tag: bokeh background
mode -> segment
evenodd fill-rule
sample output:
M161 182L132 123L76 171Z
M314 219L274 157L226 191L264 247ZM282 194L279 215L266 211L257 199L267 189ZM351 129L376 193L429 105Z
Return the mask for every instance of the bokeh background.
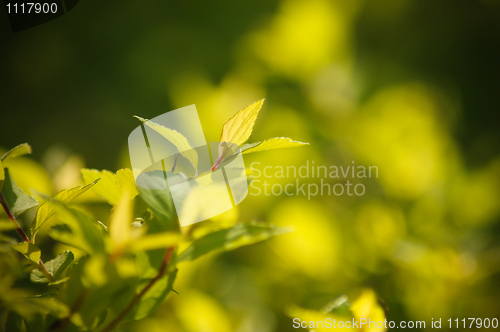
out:
M139 123L132 115L150 118L181 106L196 104L207 140L217 142L223 123L238 110L263 97L267 98L250 141L285 135L312 144L307 147L248 155L246 162L260 161L262 165L304 165L307 161L326 166L373 165L379 168L379 178L355 180L367 186L364 196L318 196L309 200L303 196L250 196L237 208L211 221L225 224L256 219L296 228L294 233L229 253L205 256L194 264L180 265L176 291L152 318L123 326L124 331L248 332L294 331L291 319L284 314L289 303L316 310L343 293L354 299L364 288L371 288L386 305L391 321L500 317L500 271L500 2L495 0L443 1L422 0L352 1L305 0L177 1L83 1L58 20L18 33L11 33L4 7L0 9L0 145L4 150L26 141L35 149L32 157L16 160L19 171L12 174L21 187L51 194L80 182L79 167L116 170L128 166L127 136ZM268 182L285 184L296 180L275 177ZM320 179L305 179L304 183L317 183ZM344 179L328 179L332 185Z

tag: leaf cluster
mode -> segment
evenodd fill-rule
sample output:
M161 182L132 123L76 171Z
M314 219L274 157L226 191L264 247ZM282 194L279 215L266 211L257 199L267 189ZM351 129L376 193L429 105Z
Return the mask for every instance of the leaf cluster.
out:
M32 153L29 144L21 144L0 157L0 201L10 222L0 221L1 249L5 254L0 258L0 269L3 281L0 285L0 305L4 313L0 322L6 330L42 331L111 331L123 322L141 319L153 313L172 292L179 263L189 262L205 254L233 250L289 231L263 222L239 223L230 227L219 227L202 223L197 227L202 235L194 236L193 232L181 230L168 190L137 188L131 169L122 169L114 173L106 170L82 169L83 185L63 190L51 197L39 193L36 198L20 189L5 166L9 159ZM213 170L233 155L240 152L247 153L271 149L304 145L287 138L276 138L253 144L245 144L250 137L263 99L241 110L223 126L219 146L219 158L213 166ZM137 116L141 121L169 140L196 170L198 157L186 138L176 131ZM110 209L109 219L98 221L77 199L90 191L100 197ZM63 251L45 262L41 258L49 256L50 252L42 252L44 241L63 244L76 249ZM31 213L33 217L28 231L21 226L20 220L25 220ZM32 286L19 287L15 282L19 279L28 278ZM49 238L36 238L42 228L47 228ZM224 142L238 146L237 151L228 150ZM150 181L163 180L164 176L148 177ZM26 258L19 262L18 252ZM15 230L21 241L12 236Z

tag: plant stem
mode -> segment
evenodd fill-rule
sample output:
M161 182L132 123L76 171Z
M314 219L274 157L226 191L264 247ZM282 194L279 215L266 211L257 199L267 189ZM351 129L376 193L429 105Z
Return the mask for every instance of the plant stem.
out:
M211 169L211 171L213 171L219 166L222 161L224 157L224 155L223 155L219 157Z
M109 332L114 330L119 324L130 312L137 304L141 299L148 291L165 273L171 256L173 251L174 247L171 247L167 249L161 266L156 276L142 289L140 293L136 294L130 303L102 332Z
M76 300L72 307L68 316L62 320L55 321L49 329L49 331L64 331L70 322L70 321L73 316L81 307L85 301L87 297L87 291L84 289Z
M4 199L2 194L0 192L0 203L5 211L8 217L13 223L17 232L23 241L24 242L31 242L26 234L22 229L12 213L6 203Z
M174 161L174 163L172 167L171 172L175 172L174 171L176 167L177 161L180 154L176 154Z
M25 242L31 243L31 241L24 231L23 230L14 216L7 205L4 198L2 194L0 192L0 203L5 211L8 217L13 223L17 232L21 238L22 241ZM54 278L47 269L43 262L41 258L40 259L38 263L38 268L47 278L50 282L55 282L56 280Z
M223 150L222 155L221 153L213 166L212 165L211 171L213 172L222 162L228 155L228 154L232 154L236 151L232 151L232 150L228 145L228 143L219 143L222 144L223 144ZM218 145L220 146L222 145Z
M44 274L51 283L55 282L56 280L50 273L47 269L41 258L40 257L38 265L38 269Z

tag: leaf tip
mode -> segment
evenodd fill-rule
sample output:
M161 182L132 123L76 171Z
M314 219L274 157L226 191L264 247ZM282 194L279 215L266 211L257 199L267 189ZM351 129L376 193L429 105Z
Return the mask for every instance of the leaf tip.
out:
M133 115L133 117L139 120L144 123L148 121L149 121L149 120L136 115Z

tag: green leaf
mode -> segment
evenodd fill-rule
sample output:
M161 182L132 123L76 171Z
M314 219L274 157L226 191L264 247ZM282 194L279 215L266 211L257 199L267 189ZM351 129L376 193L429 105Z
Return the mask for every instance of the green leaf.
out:
M246 144L241 147L242 154L251 153L261 151L277 149L296 147L301 146L308 145L310 144L298 141L294 141L290 138L280 137L275 138L271 138L261 142L250 144Z
M58 216L58 218L63 224L52 227L49 235L56 240L66 244L83 250L90 254L96 254L104 252L105 247L104 242L105 231L98 224L98 222L91 217L77 210L65 206L61 203L57 201L50 201L45 204L50 204Z
M0 161L0 193L1 193L3 186L5 178L5 175L4 168L3 168L1 160Z
M56 258L45 263L45 265L50 274L55 278L53 279L59 280L59 279L66 268L74 259L74 254L70 251L65 251L57 256ZM31 281L35 283L48 283L50 282L43 273L36 269L31 271L30 277Z
M232 228L222 230L210 233L196 240L194 240L190 246L178 255L177 262L193 260L203 255L213 251L229 251L244 246L265 240L271 237L290 232L292 230L285 228L278 228L268 224L251 223L249 224L241 224L237 225Z
M133 116L158 133L166 139L175 146L181 155L188 159L193 166L195 170L197 170L198 162L198 155L196 151L190 144L186 137L177 131L138 116Z
M141 299L141 300L134 309L128 316L128 319L139 320L144 318L155 312L172 290L173 286L177 273L177 268L167 276L162 278L155 283Z
M117 184L115 174L107 170L100 171L95 169L83 169L81 170L85 184L90 184L94 182L98 179L101 179L92 189L94 193L103 198L107 201L113 206L117 204L121 196L121 192Z
M0 220L0 232L7 231L15 230L16 229L16 225L8 220Z
M39 230L43 225L55 212L51 205L45 203L41 205L36 214L36 216L31 225L32 241L35 242L36 235ZM98 179L93 182L89 184L84 186L80 186L70 189L63 190L53 197L52 200L58 201L62 203L68 203L70 202L88 190L96 184L100 180Z
M154 234L142 236L134 241L127 250L130 252L145 251L160 249L174 246L179 244L182 239L182 235L178 233L170 232L163 232Z
M219 143L233 143L240 146L246 142L252 134L253 128L259 112L263 104L264 98L246 107L238 112L224 124ZM225 153L225 147L221 144L219 146L219 157L222 157Z
M47 285L50 286L54 286L61 285L67 283L70 279L70 277L66 277L64 278L63 278L54 282L51 282Z
M23 243L12 245L12 249L13 249L19 252L34 263L39 265L40 256L41 258L41 253L40 249L31 243L29 242L23 242Z
M173 290L172 288L177 274L177 269L159 279L148 291L147 291L134 308L127 316L124 321L139 320L148 316L155 312L165 299ZM143 287L151 281L150 279L143 279L141 284L135 292L130 289L122 290L112 302L112 307L116 313L122 312L123 310L132 300L136 293L139 293Z
M78 313L72 317L71 322L80 328L78 329L67 329L73 331L99 331L103 329L97 327L102 324L106 318L106 314L108 310L113 304L112 300L115 298L115 294L125 288L131 289L116 273L113 266L109 261L104 253L88 257L79 258L76 264L71 264L67 273L71 278L63 288L66 303L75 303L79 298L82 291L86 294L83 303L79 308ZM89 273L95 273L87 266L92 257L102 261L105 265L97 269L104 276L95 276L95 278L103 278L105 282L103 286L89 285Z
M23 143L13 148L6 153L0 157L0 161L4 161L10 158L13 158L27 154L31 154L32 150L30 146L26 143Z
M66 304L55 298L51 297L39 297L37 298L30 298L31 302L39 306L41 309L40 311L46 315L50 314L55 316L59 318L63 318L67 317L70 312L70 308Z
M12 178L9 173L8 168L5 168L5 178L3 186L2 192L5 202L12 213L16 217L28 210L38 205L38 201L34 198L24 193L16 184Z
M348 298L346 295L342 295L331 301L328 303L321 309L321 313L326 314L330 313L347 316L350 315L350 305L352 305L348 302Z
M152 211L154 216L148 226L150 232L154 233L166 231L178 231L179 229L172 198L165 181L168 173L161 171L144 172L137 178L138 184L139 182L143 185L137 187L140 193L140 197ZM146 188L167 188L165 189L144 189ZM170 176L182 176L178 174L173 174Z

